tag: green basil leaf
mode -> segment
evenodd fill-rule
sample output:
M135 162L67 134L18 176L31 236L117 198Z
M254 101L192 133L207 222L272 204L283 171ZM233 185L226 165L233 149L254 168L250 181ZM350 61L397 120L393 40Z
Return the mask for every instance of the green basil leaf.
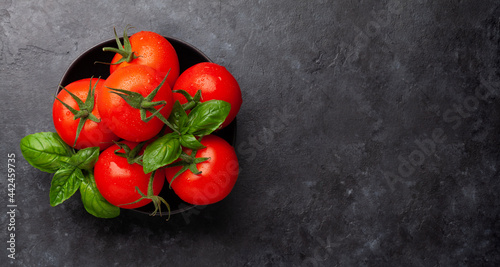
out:
M188 116L188 120L187 124L188 130L187 132L196 136L204 136L209 134L216 130L224 121L228 115L231 108L230 103L220 100L210 100L205 102L199 103L196 107L192 109Z
M205 146L198 141L194 135L188 134L184 134L183 136L182 134L180 141L182 146L183 146L190 149L196 150L204 148Z
M50 196L50 204L55 207L71 197L78 189L84 177L81 169L77 168L73 166L67 165L57 171L54 175L52 179L49 196Z
M159 168L171 163L177 159L181 155L182 149L179 139L179 135L175 133L171 133L161 137L156 140L152 143L147 146L144 152L143 157L143 167L144 173L149 173Z
M175 129L181 132L185 131L185 126L188 119L188 116L179 101L178 100L175 102L169 117L168 120L172 125Z
M23 156L29 164L38 169L45 172L54 173L61 168L62 164L68 162L70 157L73 155L73 149L62 140L57 133L49 132L42 132L29 135L21 139L20 146Z
M87 212L98 218L112 218L117 217L120 213L120 208L109 203L101 194L97 189L95 181L94 176L92 172L88 172L85 176L80 186L80 191L82 202Z
M70 158L69 162L71 165L76 167L80 169L84 169L89 170L93 168L98 159L99 153L99 147L91 147L83 149L80 150Z

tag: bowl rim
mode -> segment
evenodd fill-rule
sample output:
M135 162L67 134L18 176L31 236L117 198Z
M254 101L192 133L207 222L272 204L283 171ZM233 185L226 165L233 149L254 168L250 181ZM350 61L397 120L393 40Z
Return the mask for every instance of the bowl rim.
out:
M68 84L73 81L67 81L67 76L68 72L76 67L77 63L81 60L81 58L95 50L109 43L116 46L116 39L112 38L114 39L109 39L95 44L88 48L72 60L61 77L58 85L62 85L64 86ZM171 43L174 42L182 45L188 47L196 52L202 57L206 59L206 62L210 62L213 63L213 60L210 58L203 52L199 49L193 45L181 39L174 37L166 35L161 35L165 38ZM55 96L61 90L60 86L57 86ZM123 42L123 37L119 37L120 41ZM171 44L174 46L175 50L175 45ZM113 52L108 52L111 54ZM66 84L62 83L66 82Z

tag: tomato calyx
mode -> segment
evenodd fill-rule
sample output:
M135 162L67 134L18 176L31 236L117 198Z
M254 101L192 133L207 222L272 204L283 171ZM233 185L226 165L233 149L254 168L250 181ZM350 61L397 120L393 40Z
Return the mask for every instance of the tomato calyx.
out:
M168 121L159 111L164 108L167 103L165 100L157 101L152 101L155 96L166 80L168 75L168 72L162 81L151 93L144 97L139 93L126 90L122 89L106 87L112 91L110 92L119 96L124 100L132 107L140 111L141 120L147 123L148 122L155 117L159 119L168 126L172 129L172 125ZM151 112L151 116L147 116L147 111ZM161 105L160 109L156 109L155 106L159 106L157 105ZM173 129L178 133L180 132Z
M170 206L167 201L163 198L159 196L154 194L153 189L153 183L156 170L152 172L151 173L147 191L147 194L144 194L137 186L136 189L137 193L141 196L139 199L133 202L125 204L119 206L134 204L139 202L145 199L150 199L155 207L154 211L149 215L154 216L159 212L160 216L162 215L161 209L161 205L162 203L167 207L168 211L168 215L167 222L170 218L170 210L171 212Z
M173 90L172 92L181 94L186 98L187 102L187 103L182 104L182 106L185 111L190 110L197 106L201 101L201 90L198 90L194 96L193 98L186 90L178 89L180 90Z
M96 116L91 113L94 109L95 101L95 90L100 78L98 80L92 88L92 77L89 83L89 90L87 94L85 101L83 101L77 96L65 88L64 86L60 85L61 89L66 91L76 102L78 106L78 110L72 107L58 98L54 97L74 115L74 120L80 119L77 129L73 146L75 146L81 131L87 120L88 119L99 124L100 120Z
M132 49L130 41L128 37L128 29L130 29L135 28L129 25L127 25L127 26L124 30L123 37L123 45L121 42L116 32L116 30L114 27L114 32L117 45L118 48L112 47L105 47L104 46L103 51L108 52L112 52L120 54L122 57L121 59L114 63L111 64L113 65L117 65L126 62L130 63L133 60L139 57L135 53Z
M211 159L206 157L201 157L197 158L196 156L197 150L193 150L191 154L190 155L184 152L182 152L180 156L179 155L180 160L169 165L167 165L167 167L171 167L182 166L180 170L172 177L172 179L169 184L169 188L171 188L171 186L174 180L185 171L190 170L192 173L197 175L203 173L197 169L197 164L200 163L204 162Z
M130 149L130 147L124 143L117 142L113 142L120 148L114 151L115 155L126 158L128 163L131 164L138 164L142 166L143 166L143 161L142 163L143 155L139 155L139 153L146 143L147 142L142 142L140 143L132 149ZM120 152L118 151L122 150L125 152Z

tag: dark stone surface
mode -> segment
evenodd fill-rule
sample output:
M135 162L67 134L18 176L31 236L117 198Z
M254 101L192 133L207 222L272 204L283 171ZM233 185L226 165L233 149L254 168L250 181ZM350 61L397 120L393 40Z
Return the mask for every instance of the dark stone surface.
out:
M496 1L432 1L428 0L340 1L317 0L313 1L50 1L2 0L0 4L0 85L1 139L0 220L3 261L18 266L174 266L491 266L500 264L499 172L500 100L500 3ZM27 134L54 130L51 120L51 106L57 84L70 62L92 45L111 38L114 25L120 30L128 24L184 40L198 47L216 62L226 66L238 80L243 91L244 103L238 117L237 149L241 166L239 181L230 196L218 204L165 220L124 210L118 218L109 220L94 218L83 209L78 194L58 207L50 207L48 199L51 175L35 170L23 159L19 149L19 140ZM9 152L16 155L16 175L15 260L8 259L7 161Z

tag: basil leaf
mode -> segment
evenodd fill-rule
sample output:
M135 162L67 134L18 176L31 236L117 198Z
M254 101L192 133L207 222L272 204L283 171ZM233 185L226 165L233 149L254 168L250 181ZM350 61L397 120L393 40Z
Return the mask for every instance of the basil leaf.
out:
M70 158L69 162L71 165L76 167L80 169L84 169L89 170L93 168L98 159L99 153L99 147L91 147L83 149L80 150Z
M50 204L55 207L71 197L78 189L84 177L81 169L77 168L73 166L67 165L59 170L55 173L52 179L49 196L50 196Z
M62 164L69 161L69 159L73 154L73 149L61 139L57 133L49 132L42 132L29 135L21 139L20 146L23 157L34 167L45 172L54 173L61 168Z
M199 103L196 107L192 109L188 116L188 120L187 124L188 130L187 132L196 136L202 136L207 135L211 133L217 129L224 121L228 115L231 108L230 103L220 100L210 100L205 102Z
M159 168L171 163L177 159L181 155L182 149L179 139L179 135L175 133L171 133L166 135L159 138L152 143L147 146L144 152L143 157L143 167L144 173L149 173Z
M96 217L103 218L112 218L117 217L120 213L120 208L109 203L101 194L97 189L93 173L89 172L85 175L80 187L81 199L86 211Z
M178 100L175 102L169 117L168 120L174 128L178 131L182 133L185 128L185 125L188 119L188 116L179 101Z
M198 141L194 135L188 134L184 134L183 136L182 134L180 141L181 145L187 148L195 150L201 149L205 147L205 146Z

